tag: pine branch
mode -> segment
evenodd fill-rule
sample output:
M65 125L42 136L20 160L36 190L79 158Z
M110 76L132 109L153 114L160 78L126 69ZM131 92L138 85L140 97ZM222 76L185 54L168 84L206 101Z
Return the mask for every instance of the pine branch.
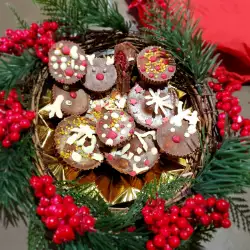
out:
M250 232L250 208L248 202L241 196L231 196L233 197L228 197L228 199L230 203L230 211L232 216L232 220L236 225L239 229L243 229L245 231Z
M14 6L8 3L7 2L7 6L11 11L15 17L19 26L17 27L23 29L28 29L29 27L28 23L23 19L20 17Z
M182 5L182 1L176 0L165 0L166 5L166 9L159 9L159 7L153 0L151 6L148 10L149 13L147 23L154 28L151 30L146 29L147 33L147 38L163 46L173 54L173 55L184 68L186 72L190 74L193 77L198 88L202 85L209 72L213 71L219 64L217 62L219 55L215 53L216 46L205 42L202 38L203 32L198 26L199 22L194 20L189 6L189 0L187 0L185 6Z
M112 3L108 0L42 0L35 0L33 1L41 6L42 14L49 17L49 20L54 21L60 23L60 28L59 32L63 35L71 34L72 35L81 35L85 34L87 30L90 26L94 26L110 28L124 32L128 32L130 27L130 23L125 21L122 15L118 12L117 3Z
M7 149L0 147L0 191L1 189L0 198L0 210L1 218L6 226L10 223L11 224L16 225L18 220L21 219L25 220L25 216L29 213L32 203L33 195L30 191L29 186L29 179L34 168L32 161L34 155L34 151L32 141L30 135L26 133L20 141L12 146L12 148Z
M233 193L238 193L245 187L250 186L250 138L240 138L229 138L224 141L220 149L218 149L211 159L205 165L203 169L198 176L195 183L194 182L193 188L197 193L201 193L205 195L215 195L223 197Z
M21 56L17 56L4 54L0 57L0 89L9 91L11 89L16 87L18 83L16 81L21 80L29 74L35 67L37 65L38 59L27 52L24 52Z

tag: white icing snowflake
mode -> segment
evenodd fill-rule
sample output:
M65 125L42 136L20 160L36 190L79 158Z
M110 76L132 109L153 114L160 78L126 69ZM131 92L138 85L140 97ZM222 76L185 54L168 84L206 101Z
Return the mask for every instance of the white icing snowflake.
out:
M171 96L167 95L163 97L160 97L161 91L162 90L158 89L157 92L155 92L151 89L149 89L150 95L145 96L145 99L150 101L147 101L146 104L150 106L155 104L154 113L157 114L158 114L158 109L160 109L166 117L167 115L166 108L171 109L173 109L173 104L172 106L169 102L170 97Z

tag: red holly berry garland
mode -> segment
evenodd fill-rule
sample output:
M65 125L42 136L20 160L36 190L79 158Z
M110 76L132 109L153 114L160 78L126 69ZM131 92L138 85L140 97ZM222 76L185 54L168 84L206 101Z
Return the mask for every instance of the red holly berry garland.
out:
M0 37L0 53L15 54L13 55L19 56L23 53L25 49L32 48L34 49L37 56L39 58L44 62L42 63L48 63L48 52L51 47L55 42L55 33L58 28L58 24L55 22L51 22L45 21L40 25L36 23L31 24L30 29L24 30L18 30L6 29L6 37Z
M57 244L60 244L71 241L75 239L75 234L84 235L85 232L94 232L95 218L91 216L89 208L85 206L79 207L75 204L73 198L70 196L61 197L63 196L56 194L56 188L53 184L53 177L45 175L41 177L34 176L30 178L30 184L33 188L35 192L35 196L40 199L40 201L36 211L47 228L54 231L53 242Z
M3 147L8 148L14 143L20 140L22 131L27 129L31 127L31 122L35 117L36 115L34 111L28 111L24 110L21 104L18 99L18 95L15 89L12 89L6 99L5 97L6 95L5 91L0 91L0 139Z
M142 210L145 223L148 225L148 229L152 231L155 235L153 238L146 243L146 248L149 250L171 250L179 247L181 243L181 240L187 240L190 238L197 226L201 225L205 227L213 227L217 228L221 227L228 228L232 225L229 219L229 203L225 200L212 197L205 199L202 195L199 194L187 199L182 207L174 205L165 211L165 200L158 198L154 200L149 200L146 205Z
M250 136L250 119L247 119L240 115L242 109L239 103L239 98L232 96L233 92L240 90L244 81L241 77L234 73L229 72L223 67L219 67L213 75L216 81L211 81L208 83L210 87L216 94L216 98L218 102L216 104L216 109L224 111L219 114L217 123L217 127L219 128L221 137L225 135L225 131L226 121L227 117L229 117L231 124L231 129L236 132L240 131L241 136Z

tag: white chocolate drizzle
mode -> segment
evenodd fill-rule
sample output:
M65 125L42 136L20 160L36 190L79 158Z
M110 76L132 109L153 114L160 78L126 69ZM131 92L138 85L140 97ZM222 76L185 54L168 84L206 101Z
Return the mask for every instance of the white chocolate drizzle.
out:
M63 116L63 114L61 110L61 106L64 100L64 96L62 95L58 95L55 100L53 104L50 104L44 109L49 112L49 117L50 119L54 117L56 114L56 118L57 117L61 119Z
M134 135L136 135L139 140L140 141L142 145L144 150L146 151L148 150L148 146L146 142L143 138L148 137L146 136L151 135L155 141L156 137L156 132L154 131L149 131L142 134L141 134L136 131L135 130Z

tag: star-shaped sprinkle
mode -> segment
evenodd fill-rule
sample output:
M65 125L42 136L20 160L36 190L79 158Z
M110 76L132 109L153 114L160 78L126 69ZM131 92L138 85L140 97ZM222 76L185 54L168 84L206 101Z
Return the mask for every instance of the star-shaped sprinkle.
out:
M151 124L152 126L152 119L148 118L150 119L146 119L146 124L150 126Z
M137 104L137 100L135 99L130 99L130 104L134 105Z
M143 90L139 85L135 87L135 89L136 93L139 93Z

